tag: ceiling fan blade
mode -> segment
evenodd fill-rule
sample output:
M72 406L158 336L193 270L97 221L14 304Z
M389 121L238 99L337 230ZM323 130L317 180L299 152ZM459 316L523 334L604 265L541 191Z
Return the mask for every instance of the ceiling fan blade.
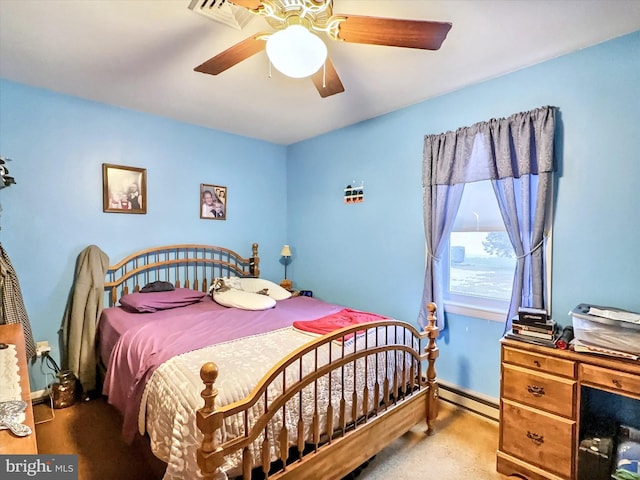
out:
M339 15L347 18L339 24L338 38L347 42L391 46L434 50L438 50L441 46L452 26L452 23L441 22L372 17L355 15Z
M244 60L265 49L266 40L257 38L262 34L256 34L236 44L193 69L198 72L214 75L218 74L239 63Z
M262 2L258 0L231 0L231 3L235 4L235 5L249 9L254 10L258 9L262 4Z
M311 78L319 93L322 98L325 98L332 95L344 92L344 87L329 57L326 57L325 66L320 68Z

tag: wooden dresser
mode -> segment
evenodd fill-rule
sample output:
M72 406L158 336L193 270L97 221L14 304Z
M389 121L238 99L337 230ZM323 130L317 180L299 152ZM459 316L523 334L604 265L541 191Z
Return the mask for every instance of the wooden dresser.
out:
M501 376L499 446L497 456L497 471L506 475L518 474L530 480L575 480L577 476L577 456L579 441L581 386L590 387L640 400L640 363L596 355L578 353L533 345L513 340L503 339L501 350Z
M6 325L0 325L0 343L15 344L19 367L20 383L22 398L27 404L27 408L25 412L26 418L24 423L30 427L33 433L25 437L18 437L13 434L7 429L0 430L0 454L36 454L37 450L36 437L33 412L30 395L29 375L27 367L25 344L24 336L21 324L8 324Z

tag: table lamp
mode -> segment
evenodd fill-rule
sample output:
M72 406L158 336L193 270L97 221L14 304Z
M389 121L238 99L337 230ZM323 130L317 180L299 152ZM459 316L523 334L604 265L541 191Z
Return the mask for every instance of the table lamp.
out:
M288 290L292 289L292 281L287 279L287 265L291 256L291 250L289 245L283 245L280 255L284 258L285 274L284 280L280 282L280 286Z

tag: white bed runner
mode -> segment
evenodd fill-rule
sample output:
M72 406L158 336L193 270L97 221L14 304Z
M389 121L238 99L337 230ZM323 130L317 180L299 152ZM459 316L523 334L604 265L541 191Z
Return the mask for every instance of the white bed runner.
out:
M21 395L19 369L17 353L15 345L11 344L7 344L7 348L4 349L0 349L0 384L2 384L2 389L0 389L0 401L21 400Z
M4 412L8 421L15 423L22 424L25 420L24 410L19 412L12 405L22 401L18 360L16 346L12 344L8 344L7 348L0 349L0 386L1 384L0 394L0 417ZM2 417L0 420L0 430L10 428L5 423ZM4 409L3 405L8 407Z

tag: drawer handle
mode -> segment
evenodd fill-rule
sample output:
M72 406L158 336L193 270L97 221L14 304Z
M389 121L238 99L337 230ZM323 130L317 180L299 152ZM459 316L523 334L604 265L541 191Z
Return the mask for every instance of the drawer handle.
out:
M545 395L545 392L544 387L533 385L528 385L527 387L527 391L532 395L536 397L541 397Z
M538 367L539 368L541 367L541 363L537 360L534 360L533 362L534 366Z
M541 435L528 431L527 432L527 438L529 438L532 442L536 444L536 446L539 446L544 443L544 437Z
M620 388L622 388L622 383L617 379L612 379L612 383L613 383L615 387Z

